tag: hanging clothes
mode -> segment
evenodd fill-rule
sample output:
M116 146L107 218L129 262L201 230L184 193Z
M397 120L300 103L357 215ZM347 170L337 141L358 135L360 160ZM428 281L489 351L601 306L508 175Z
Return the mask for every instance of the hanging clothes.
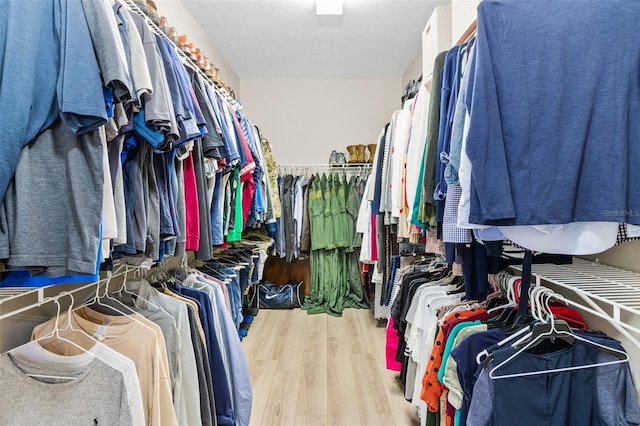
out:
M360 279L359 254L357 249L361 244L361 238L357 237L356 230L357 213L360 209L360 197L356 187L357 178L353 175L348 182L345 176L323 174L321 177L316 176L311 180L309 192L309 215L311 242L310 262L311 272L310 292L301 308L311 314L324 313L340 317L344 308L368 308L369 304Z
M35 104L21 95L11 111L25 116L14 121L35 125L21 133L29 139L15 138L16 144L6 147L7 167L2 169L0 221L7 224L0 233L0 257L10 268L1 285L37 286L69 281L96 279L100 263L109 270L115 258L134 266L150 265L167 257L193 250L200 261L212 258L212 246L240 240L245 228L273 221L279 205L267 196L266 183L272 180L262 145L262 135L232 99L222 95L196 66L186 60L147 18L117 0L111 7L102 1L59 1L23 20L26 33L41 28L56 28L56 34L69 34L63 38L48 36L43 60L76 65L70 68L50 67L65 90L57 95L49 90L52 80L36 78L41 84L39 100ZM48 203L59 207L35 220L32 213L53 196L58 201ZM82 150L68 149L46 153L63 140L82 144ZM42 245L37 262L22 249ZM48 25L46 21L56 16L60 9L65 16L63 24ZM72 220L57 218L56 212L77 211ZM37 180L38 174L54 169L62 172ZM10 2L5 19L15 15L17 6ZM216 175L225 176L234 170L234 179L223 178L216 188ZM35 279L27 271L37 266L43 273ZM73 29L67 28L66 19L77 23ZM10 48L3 58L13 58ZM35 110L25 110L23 105L33 105ZM56 47L60 42L66 46L62 51ZM11 60L21 64L24 56ZM13 81L8 73L4 82ZM35 160L41 164L34 170Z

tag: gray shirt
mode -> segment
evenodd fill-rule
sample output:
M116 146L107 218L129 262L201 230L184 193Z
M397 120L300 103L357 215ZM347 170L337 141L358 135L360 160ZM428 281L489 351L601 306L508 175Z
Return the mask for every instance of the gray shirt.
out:
M179 339L178 361L180 368L180 373L176 381L174 389L174 403L179 424L194 425L201 424L201 411L199 403L200 397L199 393L198 372L194 344L192 340L187 307L185 303L157 291L145 280L130 281L126 284L128 289L139 295L136 299L136 305L142 308L152 308L151 303L166 312L175 320Z
M85 367L77 367L41 365L14 359L5 353L0 356L0 387L2 394L0 401L0 424L11 424L30 425L45 424L53 426L80 425L133 425L132 412L123 375L120 371L114 368L97 358ZM76 378L71 380L64 380L29 377L24 373Z
M130 100L133 87L125 55L122 41L118 33L117 25L113 11L109 8L104 0L82 0L82 5L87 22L89 31L102 77L104 85L112 89L116 100L122 102Z
M100 227L102 216L102 202L104 180L102 135L97 130L77 136L59 119L51 128L40 134L34 142L22 150L14 178L4 200L7 225L0 233L0 257L9 258L9 265L13 267L26 267L31 266L48 267L49 275L67 275L75 273L95 274L100 242Z
M165 71L161 56L154 36L149 27L140 16L133 14L132 20L140 35L146 58L153 89L153 94L145 96L145 121L164 133L166 142L172 142L178 140L179 136L179 132L171 99Z

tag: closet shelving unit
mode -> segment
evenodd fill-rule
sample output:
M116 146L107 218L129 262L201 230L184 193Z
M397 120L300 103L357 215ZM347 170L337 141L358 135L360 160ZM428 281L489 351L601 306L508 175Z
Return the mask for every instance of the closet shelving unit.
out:
M610 323L635 346L640 350L640 274L574 257L573 263L566 265L544 264L532 264L532 284L541 285L548 283L567 291L581 299L585 303L579 303L569 299L568 303L575 307L605 320ZM522 272L522 266L511 266L515 271Z
M112 282L121 281L116 278L122 277L136 269L129 267L117 267L114 271L109 273L97 281L81 283L67 283L35 288L0 288L0 321L41 306L54 300L60 300L62 305L73 300L77 303L81 302L87 296L99 290L104 291L104 286L108 286Z
M320 164L306 164L284 165L277 165L278 174L304 174L322 172L332 172L336 171L353 172L358 173L364 171L369 171L372 167L372 163L347 163L345 164L326 165Z

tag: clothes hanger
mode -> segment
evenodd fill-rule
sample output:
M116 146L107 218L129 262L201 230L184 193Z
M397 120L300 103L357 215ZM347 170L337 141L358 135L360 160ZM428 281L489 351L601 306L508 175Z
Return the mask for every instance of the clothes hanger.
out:
M160 310L161 308L143 297L136 293L127 289L126 285L128 280L128 266L126 266L124 278L121 286L117 293L125 293L131 295L134 302L139 299L146 303L152 307L156 310ZM134 272L134 279L136 274L141 273L139 269ZM142 279L142 275L139 278L140 282Z
M156 334L156 331L147 324L135 317L138 314L131 310L132 314L128 314L117 308L113 306L104 304L100 302L100 289L98 285L95 294L92 299L88 299L93 302L91 303L87 302L83 303L83 306L91 310L93 310L91 306L92 304L96 304L99 306L103 306L117 313L119 316L126 317L128 320L133 321L143 326L150 331ZM105 284L105 295L108 291L111 277L109 277ZM121 302L116 299L112 299L119 303L126 308L130 310L130 308L125 305ZM92 322L91 320L83 316L84 319L90 322ZM100 313L100 311L95 311ZM101 313L107 315L107 314Z
M506 299L507 303L491 308L486 312L490 315L497 311L502 311L496 316L491 318L487 323L489 328L501 328L505 334L512 334L518 330L523 326L529 324L529 319L525 318L521 321L514 322L517 312L515 308L518 306L516 299L514 284L518 277L508 275L510 276L502 276L500 281L502 286L506 287ZM508 281L506 285L504 281Z
M512 346L516 347L521 345L532 339L536 338L541 334L549 331L549 325L554 319L549 306L549 302L550 298L554 297L555 293L543 286L537 286L530 289L530 308L532 317L537 321L531 325L531 329L530 333L513 343ZM571 329L567 323L563 321L556 321L555 328L560 331L571 333ZM575 340L568 336L563 335L559 337L570 345L574 344Z
M523 341L522 336L531 331L534 324L524 324L519 329L495 345L501 347L512 342L517 339L516 343ZM476 361L479 365L484 360L485 367L494 357L485 349L477 354ZM537 297L534 293L531 297L532 314L535 319L539 319L544 317L539 316L540 312L535 305ZM545 288L541 286L536 287L531 287L532 291L543 289ZM507 293L512 301L514 296L512 291ZM515 315L515 310L511 310L508 314ZM506 290L512 289L512 286L508 286Z
M95 301L89 308L97 312L104 314L111 314L116 311L117 315L124 315L129 316L135 314L136 312L116 298L110 295L109 290L109 286L110 278L105 287L104 294L100 297L96 297ZM107 308L106 311L110 311L105 313L105 310L100 308ZM125 275L125 281L126 279L126 273ZM97 294L99 290L99 286L97 292ZM114 303L117 306L113 306ZM106 303L111 302L112 304ZM124 313L122 312L124 309Z
M506 286L506 294L508 302L506 304L502 305L492 308L487 311L488 314L492 314L492 313L500 310L504 310L510 308L517 307L518 305L516 301L514 285L518 277L512 276Z
M454 305L449 310L445 312L444 317L452 313L473 309L479 306L477 300L474 300L470 301L464 301Z
M550 327L548 331L541 332L519 350L515 353L491 369L488 376L492 379L499 379L521 377L535 375L577 370L617 364L629 362L629 358L627 353L607 346L582 337L577 334L573 333L569 327L565 328L562 320L559 327L551 312L549 312ZM523 353L543 340L568 337L596 347L609 353L616 355L619 359L614 361L610 361L567 367L535 371L530 371L500 375L495 372ZM548 297L545 302L548 307Z
M90 355L91 357L96 358L96 355L73 341L64 337L60 334L60 330L59 326L60 322L61 306L57 297L55 298L47 298L42 301L44 302L53 301L56 305L57 309L54 326L51 332L44 335L25 344L13 349L14 350L7 352L10 353L18 350L26 345L35 344L40 344L39 342L46 340L53 339L64 342L74 347L82 352ZM62 376L41 374L29 373L24 373L26 376L37 378L45 378L63 380L76 380L78 377L68 376ZM72 304L69 306L73 306L73 302Z

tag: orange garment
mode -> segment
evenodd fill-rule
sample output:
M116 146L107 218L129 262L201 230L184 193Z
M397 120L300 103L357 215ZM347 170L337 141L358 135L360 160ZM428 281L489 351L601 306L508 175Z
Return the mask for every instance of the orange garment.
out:
M452 322L460 322L486 312L484 308L469 309L471 310L453 312L445 317L443 322L439 329L429 360L422 379L422 388L420 398L426 403L429 410L433 412L437 412L440 404L440 398L443 390L438 380L438 372L442 363L444 350L446 342L444 331L444 326Z

